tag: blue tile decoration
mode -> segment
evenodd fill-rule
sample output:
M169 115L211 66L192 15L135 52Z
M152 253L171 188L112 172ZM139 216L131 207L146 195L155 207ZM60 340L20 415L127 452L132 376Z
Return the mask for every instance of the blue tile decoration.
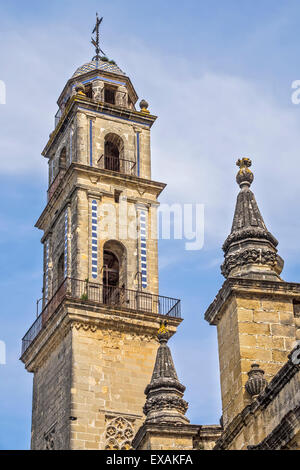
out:
M147 212L144 210L140 210L139 213L140 239L140 264L141 274L142 288L147 288L148 283L147 282Z
M103 61L98 61L94 60L92 61L87 63L78 68L75 72L72 77L73 78L77 77L91 71L96 70L111 72L116 74L125 76L125 73L115 64L110 64L109 62Z
M91 216L92 244L91 262L92 270L92 279L96 279L98 275L98 221L98 204L96 200L92 200L92 218Z
M136 132L137 144L137 175L139 178L140 174L140 132L138 131Z
M93 164L93 121L94 120L90 119L90 166L94 165Z
M65 279L68 275L68 209L65 210L64 223L64 277Z

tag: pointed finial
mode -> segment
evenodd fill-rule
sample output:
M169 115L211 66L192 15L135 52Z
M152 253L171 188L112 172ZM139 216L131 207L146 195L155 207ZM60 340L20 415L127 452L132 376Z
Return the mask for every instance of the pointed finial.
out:
M102 23L103 18L102 16L99 20L98 13L96 13L96 23L94 28L92 34L96 34L96 37L91 39L91 43L94 45L96 54L93 58L92 60L96 60L97 62L100 58L100 54L99 56L100 51L103 55L105 55L103 51L101 49L99 45L99 40L100 36L99 33L100 24Z
M237 160L236 165L240 168L237 174L236 179L236 180L239 185L241 189L245 187L250 187L253 181L254 177L253 173L252 172L249 168L252 164L252 163L251 159L250 159L246 157Z

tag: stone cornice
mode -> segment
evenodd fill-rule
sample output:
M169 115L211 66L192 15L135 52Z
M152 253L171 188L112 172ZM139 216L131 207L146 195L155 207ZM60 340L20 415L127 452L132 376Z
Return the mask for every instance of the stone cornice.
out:
M248 450L281 450L286 447L289 443L300 430L300 405L299 405L285 415L281 421L267 437L260 443L256 445L252 445L248 446Z
M131 93L134 97L133 101L136 102L138 98L138 96L129 77L126 75L120 75L107 70L95 69L97 70L92 70L80 75L81 76L71 77L67 82L57 101L59 106L62 98L70 85L75 84L79 82L84 82L90 78L99 77L97 76L101 75L106 78L110 78L120 80L126 83L129 88ZM98 78L101 80L101 77Z
M283 297L291 297L300 298L300 283L293 283L276 281L260 280L237 278L228 278L224 283L213 302L209 306L205 313L205 319L212 325L216 325L218 322L222 314L223 308L233 294L244 294L249 295L253 294L260 295L275 295Z
M35 225L37 228L42 229L45 218L49 215L59 197L62 192L68 185L74 173L79 172L77 173L83 172L87 174L99 177L112 182L112 184L120 184L120 182L130 184L137 190L144 189L150 189L157 198L166 186L166 184L130 175L119 174L108 170L100 169L73 162L69 167L65 174L63 179L56 190L52 197L47 204ZM74 185L64 199L70 199L75 191L80 188L90 191L91 187L76 183ZM93 192L102 195L103 191L100 189L93 188ZM138 199L147 203L152 203L152 201L147 198L141 198ZM114 197L113 192L110 196ZM158 204L154 200L153 203ZM53 221L57 219L57 215Z
M190 438L196 437L199 431L199 425L183 424L179 425L155 424L143 424L139 429L136 434L132 442L132 448L137 449L141 443L148 433L153 435L166 436L173 437L174 435L178 435L178 437L192 437Z
M221 426L219 425L199 425L198 428L198 435L200 440L209 440L213 438L217 439L217 437L220 437L223 430Z
M126 331L137 334L143 340L156 340L157 335L157 331L164 316L147 312L134 311L124 308L118 308L85 300L76 300L66 297L49 319L46 326L40 332L22 356L21 359L28 371L33 372L48 356L62 338L67 335L72 328L95 332L99 329L108 329L119 331ZM168 325L171 335L175 333L177 326L181 323L182 319L172 317L168 317Z
M300 370L300 364L294 364L292 361L292 357L296 349L289 355L289 359L273 378L269 384L259 396L251 404L246 406L231 422L226 428L220 439L216 442L215 450L226 450L233 440L239 434L243 427L247 425L250 419L258 413L263 411L275 398L281 391Z
M42 152L43 157L44 155L46 158L52 146L56 141L56 139L59 135L60 131L65 125L70 118L71 115L80 111L80 106L85 106L84 110L98 114L102 113L109 116L110 118L125 119L140 125L144 125L150 128L157 118L156 116L149 114L145 114L138 111L113 105L111 105L101 102L96 102L82 95L74 95L70 100L59 122L52 133L45 147Z

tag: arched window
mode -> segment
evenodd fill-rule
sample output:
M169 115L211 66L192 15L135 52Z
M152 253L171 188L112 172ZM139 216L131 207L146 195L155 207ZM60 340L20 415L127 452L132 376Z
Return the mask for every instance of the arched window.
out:
M109 170L114 171L120 172L121 162L123 159L124 149L124 145L123 140L116 134L110 133L105 136L104 151L104 168Z
M66 147L65 147L61 150L59 158L59 170L64 169L66 169Z
M121 243L115 240L110 240L105 243L103 249L103 302L107 304L119 304L122 299L122 295L126 286L126 249Z
M62 253L59 258L57 265L57 287L58 289L64 280L64 253Z

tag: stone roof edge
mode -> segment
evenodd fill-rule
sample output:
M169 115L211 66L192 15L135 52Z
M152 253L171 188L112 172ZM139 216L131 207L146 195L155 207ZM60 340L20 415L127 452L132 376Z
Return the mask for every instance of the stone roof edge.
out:
M218 320L221 308L235 291L242 293L249 294L255 292L259 293L260 291L269 294L281 296L292 296L290 295L300 296L300 283L295 283L275 281L234 278L228 278L224 283L213 301L207 309L204 316L206 321L207 321L212 325L216 325Z
M300 405L298 405L284 416L281 421L265 439L260 443L256 445L249 445L247 450L280 450L289 443L300 429Z

